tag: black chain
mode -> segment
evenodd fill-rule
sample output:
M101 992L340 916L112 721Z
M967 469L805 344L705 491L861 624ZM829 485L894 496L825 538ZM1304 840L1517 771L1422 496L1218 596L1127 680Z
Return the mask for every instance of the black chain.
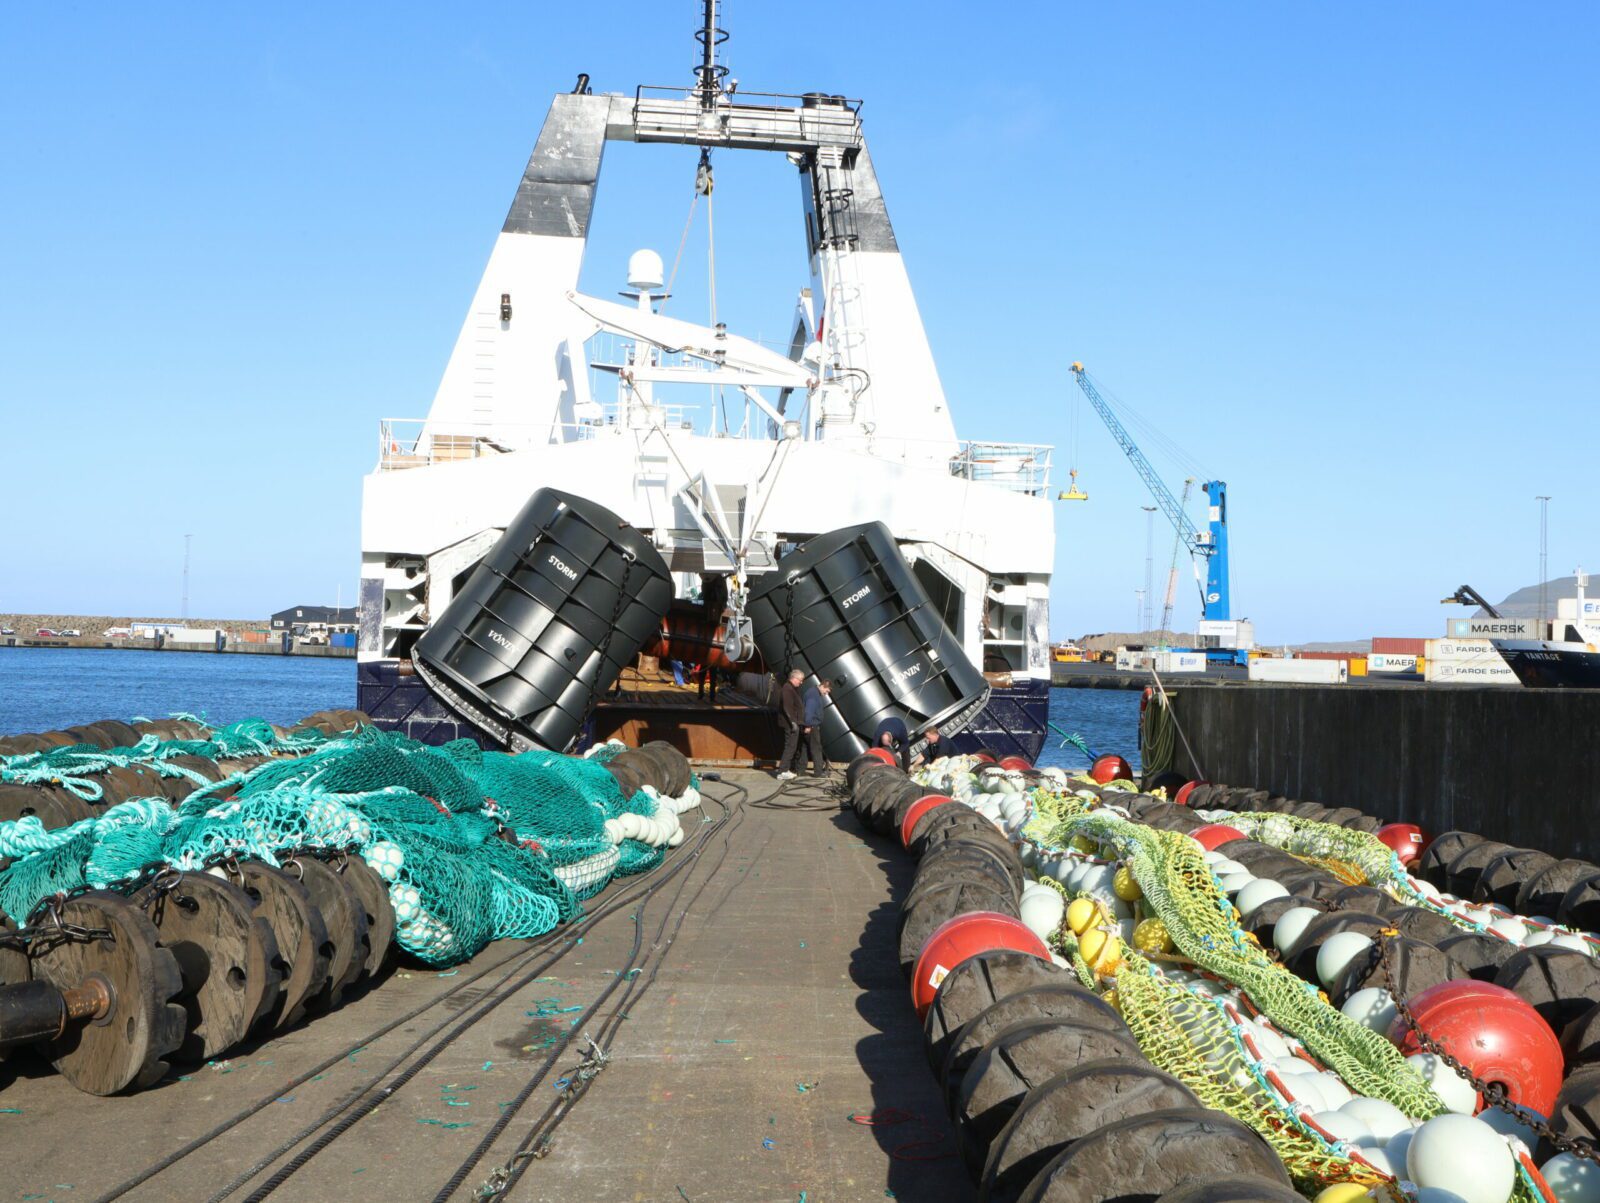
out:
M34 955L34 944L42 944L41 953L69 942L86 943L114 939L114 933L108 928L93 928L66 922L62 917L63 908L72 898L87 891L88 886L70 893L59 893L46 898L32 912L29 923L17 929L0 930L0 947L9 947Z
M631 553L623 550L624 568L609 626L599 645L594 684L590 687L588 697L578 725L580 733L590 720L599 700L601 675L604 671L610 645L614 637L618 622L629 601L628 584L636 559Z
M1470 1083L1487 1104L1509 1115L1532 1130L1556 1149L1600 1165L1600 1155L1589 1141L1564 1137L1530 1111L1510 1102L1503 1082L1482 1080L1423 1030L1397 988L1390 961L1392 942L1399 933L1379 932L1369 955L1377 964L1397 1014L1422 1051L1434 1055L1458 1075Z
M793 650L793 618L794 582L791 577L786 584L786 600L784 625L785 639L782 670L786 679L792 668Z

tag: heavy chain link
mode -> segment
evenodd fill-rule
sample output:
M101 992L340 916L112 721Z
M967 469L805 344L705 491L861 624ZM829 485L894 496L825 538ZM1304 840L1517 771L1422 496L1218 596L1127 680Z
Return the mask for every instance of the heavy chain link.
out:
M786 584L786 598L784 628L785 638L782 670L785 681L793 666L793 623L794 583L792 577Z
M33 954L34 944L42 944L41 953L67 942L85 943L115 938L113 931L107 928L93 928L66 922L61 915L66 903L80 894L87 892L87 888L70 893L59 893L44 899L34 911L28 924L16 929L0 930L0 947L7 947Z
M1530 1111L1510 1102L1503 1082L1482 1080L1422 1028L1396 986L1391 960L1392 941L1400 934L1393 929L1378 933L1369 956L1375 960L1398 1016L1421 1050L1437 1057L1459 1076L1469 1082L1486 1103L1511 1116L1558 1150L1600 1165L1600 1155L1589 1141L1564 1137Z

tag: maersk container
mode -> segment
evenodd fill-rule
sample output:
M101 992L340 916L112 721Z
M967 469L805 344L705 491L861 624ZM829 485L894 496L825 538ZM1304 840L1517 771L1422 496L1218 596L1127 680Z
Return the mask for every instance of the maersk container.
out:
M1387 673L1413 673L1418 671L1418 656L1414 654L1402 654L1373 652L1367 658L1367 671L1372 674Z
M1340 684L1348 680L1348 664L1341 660L1318 660L1257 658L1250 661L1248 669L1249 680L1258 682L1322 684Z

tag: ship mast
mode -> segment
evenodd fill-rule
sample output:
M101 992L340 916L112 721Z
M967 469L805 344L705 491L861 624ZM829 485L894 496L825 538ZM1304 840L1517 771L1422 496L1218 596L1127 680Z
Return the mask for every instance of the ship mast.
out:
M718 25L720 14L720 0L703 0L703 26L696 30L695 37L701 46L701 61L695 72L697 81L696 90L702 110L708 112L714 109L718 100L724 94L723 81L728 72L727 65L719 62L719 47L728 40L730 35Z

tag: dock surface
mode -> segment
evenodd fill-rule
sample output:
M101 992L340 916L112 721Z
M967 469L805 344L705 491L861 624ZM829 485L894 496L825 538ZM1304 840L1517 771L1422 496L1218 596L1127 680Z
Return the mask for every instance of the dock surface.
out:
M524 1174L501 1198L524 1200L822 1203L892 1199L964 1203L971 1199L895 955L897 903L909 886L913 863L896 845L864 832L833 795L813 786L782 790L765 774L732 771L705 791L729 800L729 820L694 849L694 834L664 862L655 894L621 905L576 939L572 928L532 942L499 942L454 971L405 966L334 1012L214 1064L178 1067L164 1084L133 1097L102 1099L80 1094L46 1067L20 1059L0 1064L0 1199L98 1200L259 1103L260 1110L116 1197L140 1200L254 1198L308 1143L280 1153L299 1133L334 1131L317 1125L354 1099L380 1103L278 1183L270 1198L286 1200L471 1198L497 1166L520 1165ZM575 1022L605 1048L606 1064L584 1084L579 1047L556 1047ZM584 1087L562 1123L529 1145L536 1157L512 1158L517 1148L576 1082ZM623 878L586 906L593 915L651 880ZM379 1089L407 1070L413 1075L385 1098ZM708 800L702 831L723 813Z

